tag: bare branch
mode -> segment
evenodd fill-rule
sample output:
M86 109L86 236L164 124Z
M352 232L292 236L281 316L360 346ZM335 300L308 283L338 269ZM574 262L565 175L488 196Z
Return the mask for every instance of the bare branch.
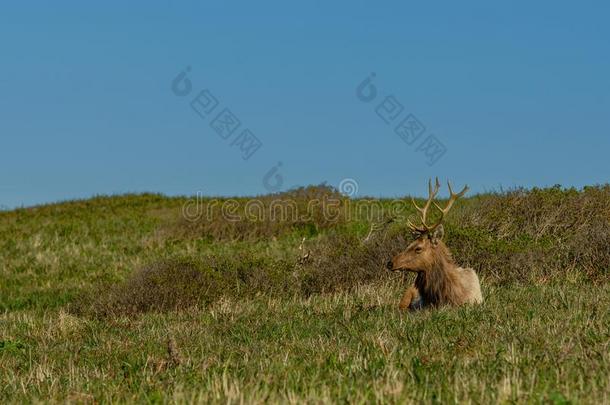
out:
M367 235L362 241L363 245L369 242L377 232L381 231L385 231L388 225L394 222L395 218L390 218L386 220L386 221L378 223L371 223L369 231Z

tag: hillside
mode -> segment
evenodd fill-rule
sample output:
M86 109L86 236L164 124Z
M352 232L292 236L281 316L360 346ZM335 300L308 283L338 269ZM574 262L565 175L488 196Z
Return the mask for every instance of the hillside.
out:
M214 401L280 402L359 401L431 402L548 401L608 402L610 395L610 188L609 184L579 190L557 188L512 191L471 197L459 202L446 223L446 241L458 263L475 268L481 279L485 301L482 306L400 313L396 307L402 291L414 276L389 274L383 264L411 240L403 221L415 214L409 200L347 199L324 185L250 199L170 198L154 194L113 196L0 212L0 379L0 402L47 401Z

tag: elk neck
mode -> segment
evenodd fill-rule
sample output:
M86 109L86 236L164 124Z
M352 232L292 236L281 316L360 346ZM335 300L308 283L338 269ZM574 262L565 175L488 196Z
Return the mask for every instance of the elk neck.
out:
M453 302L459 294L459 289L461 286L457 279L455 271L456 265L447 247L441 241L434 251L433 260L430 264L428 269L419 272L415 282L416 286L422 295L425 302L432 305L444 304Z

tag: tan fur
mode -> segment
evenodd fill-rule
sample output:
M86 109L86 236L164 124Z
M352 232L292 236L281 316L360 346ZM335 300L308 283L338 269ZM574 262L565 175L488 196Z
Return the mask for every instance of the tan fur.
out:
M440 183L437 177L434 186L431 178L428 183L429 195L425 204L422 208L412 199L413 205L420 214L421 225L416 225L407 220L408 227L417 235L417 239L407 247L405 251L394 257L392 261L388 263L388 268L393 271L408 271L418 273L414 285L405 292L399 306L402 310L408 308L413 310L428 306L476 304L483 302L478 276L472 269L464 269L456 265L449 250L442 240L444 233L442 222L457 200L469 190L467 185L459 193L455 193L448 181L450 197L445 207L441 208L434 200L440 189ZM440 211L440 218L431 226L428 221L429 209L433 206Z
M418 290L414 287L409 287L405 292L400 302L399 307L402 310L408 309L411 304L414 300L418 299L420 295Z
M400 254L394 257L389 265L393 271L405 271L416 272L417 276L414 285L408 288L403 297L399 306L401 309L414 308L413 304L421 297L424 306L476 304L483 302L478 276L471 268L464 269L456 265L448 249L437 232L433 236L427 233L421 235Z

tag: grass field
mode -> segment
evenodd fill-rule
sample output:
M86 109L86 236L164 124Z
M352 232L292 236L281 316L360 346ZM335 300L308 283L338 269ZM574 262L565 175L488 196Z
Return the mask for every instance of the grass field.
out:
M382 265L409 240L400 220L375 234L371 243L363 243L370 227L365 217L346 215L344 210L330 220L316 211L311 219L291 221L266 220L231 222L217 215L208 220L184 221L182 213L187 200L150 194L103 197L0 213L0 403L38 402L272 402L507 403L511 402L610 403L610 187L606 185L579 190L547 189L475 196L460 203L447 226L447 242L459 264L472 266L480 275L485 302L478 307L444 308L403 314L396 309L400 294L413 276L389 275ZM319 194L335 196L333 189L314 187L287 195L301 205ZM303 236L312 258L299 264ZM367 200L361 204L389 207L392 202ZM265 207L273 197L262 197Z

